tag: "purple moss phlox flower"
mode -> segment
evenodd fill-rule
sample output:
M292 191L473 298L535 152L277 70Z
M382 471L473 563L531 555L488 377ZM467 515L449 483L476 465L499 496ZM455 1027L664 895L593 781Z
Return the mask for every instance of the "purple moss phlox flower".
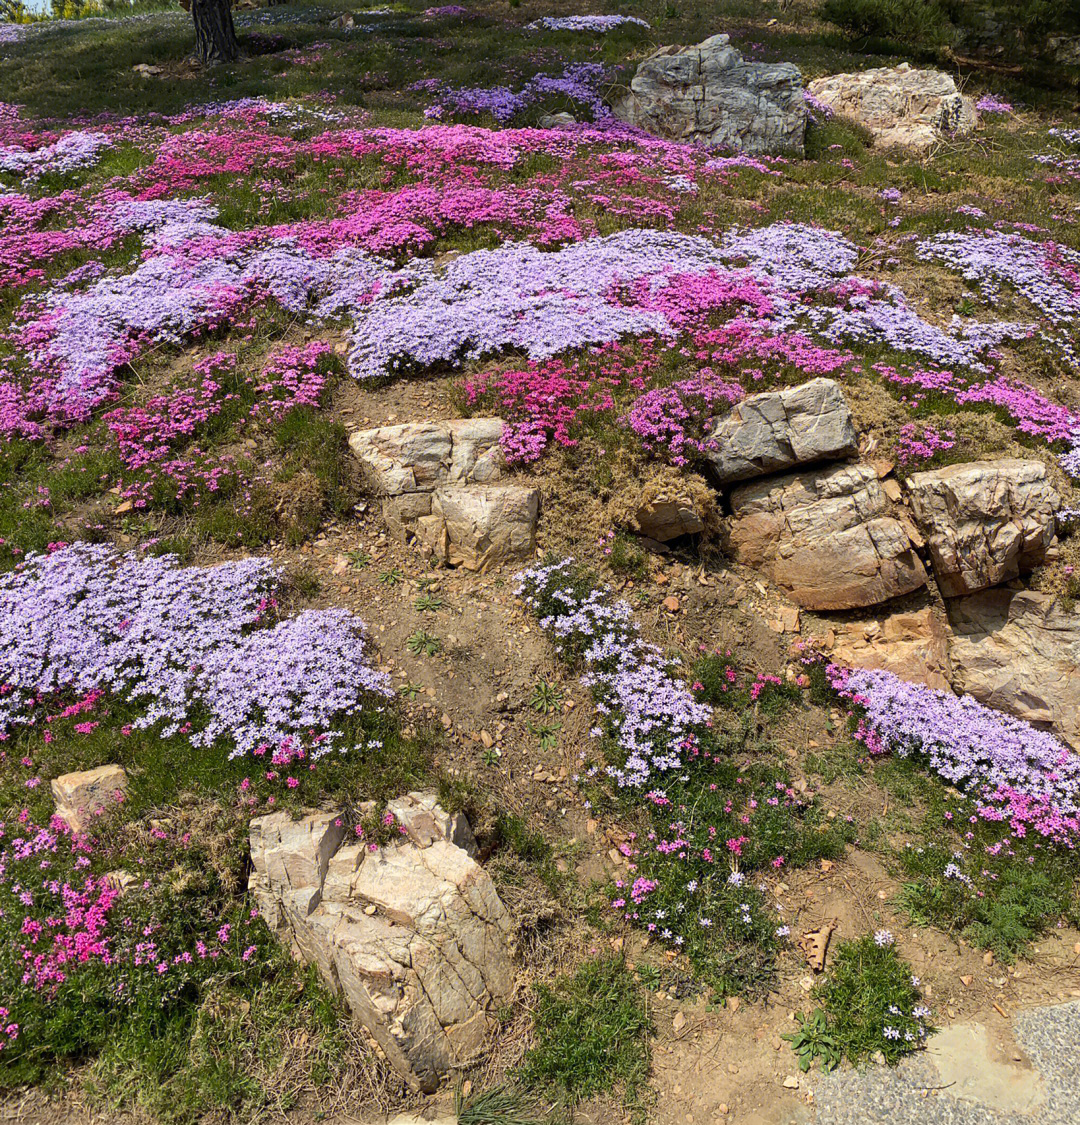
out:
M142 710L134 726L158 731L165 738L184 732L195 746L208 746L221 738L233 744L230 756L248 754L260 745L305 744L313 731L318 736L312 757L344 747L335 723L369 705L371 698L393 695L388 677L370 667L360 621L344 610L309 611L269 625L273 591L280 579L278 569L267 559L247 558L208 568L180 567L172 556L138 558L135 554L118 555L106 546L76 544L46 555L30 555L19 568L0 577L0 734L16 724L34 724L40 697L105 689Z
M558 613L540 619L540 626L551 631L557 643L580 649L585 670L581 682L594 690L598 709L625 760L622 766L608 766L608 772L620 787L639 788L653 783L655 775L682 768L684 744L710 719L710 707L696 702L689 687L672 673L670 663L656 647L643 640L626 601L611 601L611 590L601 587L577 598L562 581L573 564L572 558L558 563L530 568L517 576L518 592L535 612L550 596L561 606Z

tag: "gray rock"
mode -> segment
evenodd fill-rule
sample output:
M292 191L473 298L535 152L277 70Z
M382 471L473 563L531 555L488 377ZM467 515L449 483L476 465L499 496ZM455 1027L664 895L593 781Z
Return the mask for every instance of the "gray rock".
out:
M739 562L763 571L803 607L814 610L838 610L873 605L920 588L926 581L925 571L901 522L889 515L887 501L874 469L862 464L786 475L739 486L731 493L732 518L728 532L728 549Z
M977 117L973 102L961 94L950 76L939 71L913 69L907 62L893 68L876 68L854 73L842 73L821 78L809 83L808 91L816 99L832 108L834 112L867 128L873 134L875 146L883 147L901 146L925 151L946 136L966 134L975 128Z
M1061 498L1048 480L1045 464L1035 460L1007 459L990 462L973 462L914 474L906 481L912 509L929 548L935 577L945 598L974 592L1010 580L1040 564L1054 537Z
M316 812L294 822L288 812L253 819L249 828L253 869L248 886L265 920L303 962L314 964L329 987L343 994L354 1017L365 1025L396 1069L417 1089L431 1093L443 1074L474 1059L496 1022L494 1010L512 997L515 979L510 940L514 926L487 873L455 838L475 848L468 825L439 808L433 793L413 793L392 803L408 833L403 840L373 850L344 830L342 816Z
M847 404L839 385L831 379L817 378L796 387L751 396L736 404L707 437L708 458L716 479L723 485L811 462L847 457L857 452L857 436Z
M803 152L806 116L801 72L792 64L747 63L725 35L719 34L691 47L664 46L643 61L631 82L629 95L617 103L613 110L618 118L654 133L677 140L699 142L710 148L728 148L752 154Z

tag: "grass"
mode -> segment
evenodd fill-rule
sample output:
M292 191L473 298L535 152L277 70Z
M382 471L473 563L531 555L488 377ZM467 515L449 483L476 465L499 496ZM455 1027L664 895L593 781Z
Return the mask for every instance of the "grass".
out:
M879 944L871 934L839 944L825 978L814 990L814 998L819 1001L828 1031L821 1033L833 1041L830 1045L817 1036L818 1054L827 1057L837 1048L853 1063L860 1064L879 1052L890 1065L922 1045L924 1035L932 1030L925 1017L912 1016L922 1005L921 995L913 982L911 967L904 962L892 944ZM885 1028L898 1032L897 1038L886 1035ZM820 1027L820 1021L815 1021L814 1028Z
M642 992L622 957L604 957L585 963L575 973L562 976L549 985L538 985L535 990L534 1027L536 1042L526 1055L520 1074L525 1086L547 1092L569 1106L599 1094L619 1092L627 1106L642 1109L650 1067L650 1036L652 1031Z

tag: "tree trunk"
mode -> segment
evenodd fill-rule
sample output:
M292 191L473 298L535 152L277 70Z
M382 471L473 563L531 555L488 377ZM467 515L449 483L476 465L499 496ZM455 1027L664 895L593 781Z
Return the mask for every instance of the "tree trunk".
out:
M234 61L238 58L239 49L232 18L230 0L191 0L191 10L195 32L195 57L203 64Z

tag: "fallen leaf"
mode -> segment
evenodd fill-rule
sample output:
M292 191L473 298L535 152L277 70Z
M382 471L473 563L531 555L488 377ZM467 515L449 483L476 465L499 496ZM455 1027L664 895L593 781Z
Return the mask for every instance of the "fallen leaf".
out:
M798 941L799 948L803 951L811 968L816 972L821 972L824 968L827 951L832 934L836 929L838 924L834 921L830 921L815 931L807 931Z

